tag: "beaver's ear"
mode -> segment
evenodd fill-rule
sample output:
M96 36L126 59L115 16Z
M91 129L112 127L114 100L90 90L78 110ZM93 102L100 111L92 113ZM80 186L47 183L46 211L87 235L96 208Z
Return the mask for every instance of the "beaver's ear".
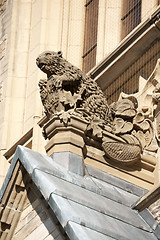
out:
M63 52L59 51L58 52L59 57L62 57L62 53Z

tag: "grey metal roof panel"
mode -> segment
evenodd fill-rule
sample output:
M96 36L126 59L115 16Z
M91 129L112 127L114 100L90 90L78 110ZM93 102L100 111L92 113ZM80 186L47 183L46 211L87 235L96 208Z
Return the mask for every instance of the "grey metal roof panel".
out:
M82 189L86 189L90 191L90 192L94 192L100 196L100 195L106 197L115 201L116 202L124 204L122 205L130 206L136 201L140 198L119 188L111 185L107 183L105 183L95 180L91 179L91 177L82 178L82 177L74 175L69 174L69 173L61 168L60 170L57 170L56 167L51 167L53 168L48 171L44 170L43 172L46 172L46 174L48 173L47 177L48 179L52 177L50 176L54 176L65 181L67 181L69 187L69 183L71 183ZM34 181L36 181L41 178L36 176L36 171L39 169L35 169L34 171L34 175L33 173L32 176L34 179ZM50 183L49 182L48 185L48 189L50 185ZM70 177L67 176L69 175ZM72 175L72 179L71 177Z
M81 225L85 226L88 228L101 233L107 236L109 236L115 239L142 240L155 240L157 239L153 233L147 231L143 231L140 226L137 228L122 221L118 220L113 217L108 216L104 214L91 209L81 205L75 202L63 198L63 197L52 194L50 198L49 203L51 207L54 206L54 210L59 220L64 228L66 228L68 221L74 222Z
M18 155L23 165L32 178L34 171L37 169L44 171L49 174L51 174L68 182L74 183L76 185L89 190L97 193L98 194L105 196L125 205L130 206L136 201L140 198L139 197L132 193L128 192L128 187L127 190L123 189L122 190L122 185L121 183L121 188L111 184L98 179L94 179L90 176L87 176L83 177L79 175L72 173L67 172L63 167L58 164L54 162L52 158L48 157L36 152L29 150L31 149L25 148L24 152L24 147L20 146L19 146L17 150L14 158L16 159ZM125 186L133 185L134 184L126 183L125 182ZM122 180L119 181L122 183Z
M39 168L43 170L44 168L45 170L47 165L47 169L48 169L52 168L53 162L53 160L51 158L34 151L31 150L27 148L21 147L23 146L18 146L17 150L16 151L14 156L13 161L17 159L19 159L29 174L30 176L33 173L34 169Z
M102 181L104 183L108 183L110 185L118 187L120 189L122 189L130 193L140 197L147 193L149 191L140 187L130 183L126 181L106 173L100 170L96 169L91 166L88 165L85 167L86 171L86 175L92 176L93 177L99 181Z
M147 209L145 209L139 213L141 217L142 216L144 220L145 218L145 220L154 231L154 233L159 240L160 238L160 226L157 221L156 222L154 218Z
M137 211L130 208L129 206L136 200L143 191L143 190L131 184L102 172L97 174L96 170L86 167L90 171L89 175L83 176L69 172L50 158L21 146L17 150L9 171L8 176L5 182L5 187L2 188L1 196L2 196L8 183L17 160L20 160L23 165L42 194L50 206L71 239L82 239L81 235L86 239L107 239L152 240L158 239L159 227L153 228L154 222L150 225L144 221ZM136 188L138 192L137 195Z
M100 188L103 195L108 197L108 198L112 199L117 202L121 203L127 206L130 206L138 200L139 200L139 196L136 195L130 192L129 192L121 187L116 186L111 184L107 182L103 182L103 181L92 176L87 177L91 179L97 187Z
M40 190L43 194L44 197L48 200L50 197L52 193L58 195L87 207L95 210L99 212L123 221L127 223L133 225L137 227L141 226L144 230L150 231L150 229L142 219L137 216L138 215L137 211L132 210L131 208L124 205L111 199L109 195L105 197L101 195L71 183L47 173L43 172L40 170L36 169L34 173L33 179L35 183L40 189ZM132 218L128 217L132 214Z
M88 239L93 240L113 240L113 238L106 235L102 234L99 232L95 231L92 229L88 228L84 226L71 221L69 221L66 228L68 234L72 240L90 240Z

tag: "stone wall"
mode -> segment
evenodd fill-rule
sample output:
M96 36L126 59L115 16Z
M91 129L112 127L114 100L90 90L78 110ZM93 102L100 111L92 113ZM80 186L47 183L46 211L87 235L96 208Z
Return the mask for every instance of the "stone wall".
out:
M0 0L0 67L1 71L0 80L0 157L1 161L0 176L0 185L2 184L8 165L3 155L13 145L33 127L32 149L40 152L45 153L44 147L45 143L41 133L41 130L37 124L43 115L43 108L39 97L38 84L39 79L44 77L43 73L40 73L36 67L35 60L39 53L45 50L53 50L55 51L62 50L64 57L79 68L81 68L82 64L85 16L85 0L78 1L76 0L24 0ZM97 54L97 63L102 60L105 56L117 46L121 40L121 22L119 21L121 14L122 6L119 0L109 1L99 0L99 14L98 31ZM157 5L157 0L148 1L144 0L143 9L143 19L151 14L151 11L156 9ZM110 34L105 33L110 32Z

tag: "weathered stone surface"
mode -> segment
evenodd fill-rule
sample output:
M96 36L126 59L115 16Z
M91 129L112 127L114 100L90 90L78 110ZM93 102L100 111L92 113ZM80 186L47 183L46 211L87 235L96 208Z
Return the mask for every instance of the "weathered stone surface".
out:
M147 118L147 113L148 109L144 108L143 111L138 111L138 102L134 96L122 99L108 106L106 99L102 91L95 81L85 74L79 69L64 59L61 52L53 52L50 51L41 53L36 61L38 66L43 72L47 74L47 79L39 81L40 93L41 98L47 117L49 118L58 117L64 124L67 127L70 120L71 116L75 116L82 120L87 121L88 125L86 131L87 135L89 132L94 138L98 138L106 155L110 157L112 160L119 161L123 163L132 163L138 160L142 151L151 144L153 137L153 130L152 123ZM104 129L111 133L111 140L104 140L103 135ZM117 134L122 140L119 142L115 137ZM48 138L46 132L44 137Z
M160 223L160 199L158 200L152 204L149 208L150 212L151 212L156 220Z
M56 53L54 52L43 52L37 59L37 64L40 69L47 74L48 80L41 80L39 83L41 99L44 106L46 115L50 117L54 114L61 111L67 111L73 108L78 113L84 118L91 121L91 119L97 118L102 119L105 124L110 122L110 117L109 108L106 100L104 97L103 93L94 80L85 75L81 70L75 67L65 60L62 56L61 52Z

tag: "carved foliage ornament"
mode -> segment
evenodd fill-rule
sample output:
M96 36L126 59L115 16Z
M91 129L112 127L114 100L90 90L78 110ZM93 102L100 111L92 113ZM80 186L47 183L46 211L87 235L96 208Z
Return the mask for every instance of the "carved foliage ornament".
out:
M102 142L102 147L106 155L112 160L128 164L137 161L140 157L142 150L149 146L153 137L153 131L151 122L141 115L137 110L138 105L135 98L129 99L123 99L108 106L106 99L102 91L95 81L85 74L79 69L71 64L63 58L61 52L46 51L39 55L36 61L37 65L43 72L47 74L47 79L41 80L39 83L41 99L45 110L46 115L50 118L56 115L67 125L68 122L71 115L75 115L87 121L88 123L87 131L91 132L93 136L99 138ZM110 136L112 136L109 140L103 137L103 130L110 132ZM120 141L119 142L115 136L119 137Z

